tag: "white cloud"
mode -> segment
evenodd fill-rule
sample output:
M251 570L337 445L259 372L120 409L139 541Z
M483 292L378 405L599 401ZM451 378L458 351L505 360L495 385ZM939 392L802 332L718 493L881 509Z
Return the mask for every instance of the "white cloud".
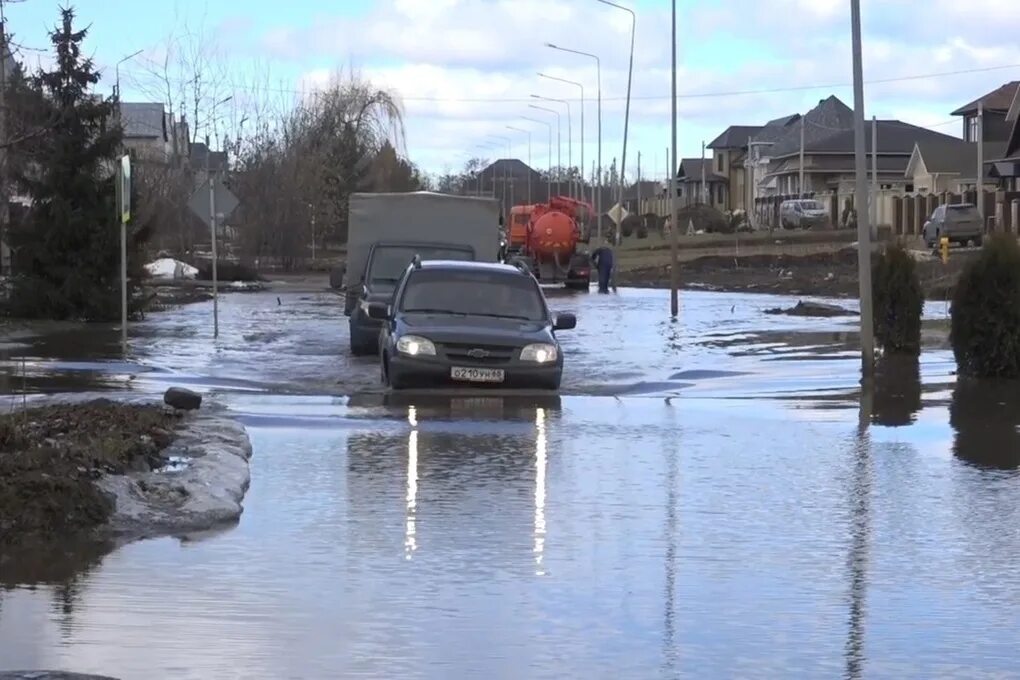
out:
M536 70L583 83L590 102L586 110L587 135L586 162L595 156L595 73L592 60L546 48L547 41L601 55L605 165L618 153L622 135L630 20L626 14L587 0L379 0L371 11L355 20L343 18L265 34L263 46L279 59L314 60L328 68L308 68L306 83L326 77L332 64L353 59L362 65L362 74L402 95L407 115L408 146L414 159L433 169L467 154L488 135L507 135L506 124L520 125L522 114L545 115L527 108L530 93L576 99L577 89L536 78ZM803 111L831 93L851 104L850 81L849 10L844 0L730 0L684 8L679 22L682 62L678 77L683 155L699 155L701 140L713 138L730 124L755 124L783 114ZM864 6L864 75L869 81L894 80L922 74L1020 64L1020 48L1012 34L1020 21L1020 3L1013 0L932 1L919 17L916 2L891 0ZM632 173L637 149L659 154L669 141L669 11L665 8L642 9L638 15L628 173ZM867 114L905 119L927 126L947 122L952 109L1020 75L1018 68L935 78L916 78L866 85ZM774 89L787 91L695 97L689 95ZM544 128L536 127L533 152L542 143L544 164ZM575 140L579 140L580 104L574 104ZM942 125L936 129L956 135L957 127ZM810 84L833 86L815 89L795 89Z

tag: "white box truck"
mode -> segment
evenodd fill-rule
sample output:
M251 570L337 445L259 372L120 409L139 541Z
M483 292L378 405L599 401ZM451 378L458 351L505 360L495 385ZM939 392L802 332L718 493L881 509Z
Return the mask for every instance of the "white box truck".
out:
M343 285L346 289L345 313L349 318L351 352L356 355L377 353L380 322L367 317L367 307L370 302L390 302L397 283L416 254L422 259L451 259L493 262L498 261L500 244L500 205L494 198L458 196L429 192L405 193L356 193L351 196L349 206L347 259Z

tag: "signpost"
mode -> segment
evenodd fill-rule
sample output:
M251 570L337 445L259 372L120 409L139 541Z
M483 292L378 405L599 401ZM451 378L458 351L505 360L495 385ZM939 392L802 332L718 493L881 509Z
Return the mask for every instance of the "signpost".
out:
M121 309L121 335L122 349L126 354L127 346L128 301L127 270L127 226L131 216L131 169L130 156L125 154L121 157L117 166L116 179L117 209L120 226Z
M209 161L212 152L208 148L207 139L207 152L206 177L191 196L188 205L191 210L210 227L211 237L211 266L213 291L214 337L218 337L218 292L217 269L217 222L225 220L239 205L238 199L222 182L211 169Z

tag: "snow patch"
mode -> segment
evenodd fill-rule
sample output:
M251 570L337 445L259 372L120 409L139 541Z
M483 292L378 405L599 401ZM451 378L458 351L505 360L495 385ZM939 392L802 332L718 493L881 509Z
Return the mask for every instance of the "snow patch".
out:
M160 258L144 266L152 278L174 279L195 279L199 273L198 269L181 261L171 258Z

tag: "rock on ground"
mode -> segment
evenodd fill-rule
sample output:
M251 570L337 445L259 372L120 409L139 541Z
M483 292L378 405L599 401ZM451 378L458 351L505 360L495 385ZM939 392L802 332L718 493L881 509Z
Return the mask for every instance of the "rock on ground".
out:
M107 528L112 535L135 538L184 533L208 529L238 519L243 511L241 503L250 483L249 461L252 454L251 443L243 426L229 419L212 415L194 416L178 433L178 438L163 453L171 463L162 470L105 476L96 483L100 488L114 497L116 506Z
M167 390L164 395L164 402L171 407L182 410L196 410L201 407L202 399L201 394L183 388L173 387Z

